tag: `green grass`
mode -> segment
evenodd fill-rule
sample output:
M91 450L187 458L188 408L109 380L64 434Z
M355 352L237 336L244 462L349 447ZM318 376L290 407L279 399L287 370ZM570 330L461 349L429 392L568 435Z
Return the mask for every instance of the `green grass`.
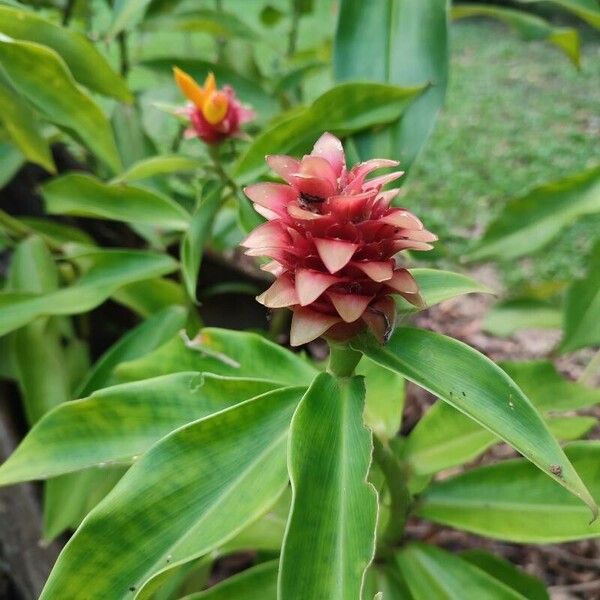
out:
M600 119L598 92L600 85L600 38L585 41L583 48L582 70L578 72L556 48L548 43L523 41L514 32L494 23L481 21L455 24L452 31L451 78L446 105L428 145L413 171L407 186L405 203L424 219L428 227L437 233L445 244L451 262L455 262L471 242L502 209L508 199L533 186L585 168L599 159ZM499 265L507 283L514 288L525 282L540 280L569 278L582 272L594 239L600 238L600 216L576 224L536 256L513 263Z

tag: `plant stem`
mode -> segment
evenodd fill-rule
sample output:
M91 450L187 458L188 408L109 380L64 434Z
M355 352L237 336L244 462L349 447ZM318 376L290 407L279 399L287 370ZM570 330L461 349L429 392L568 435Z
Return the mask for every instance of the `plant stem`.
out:
M278 309L273 309L270 317L269 334L271 339L277 342L280 335L286 331L289 331L290 311L284 308L280 308Z
M338 344L330 343L330 352L328 368L330 372L338 377L350 377L354 374L354 370L361 358L362 354L342 344Z
M299 27L301 15L300 4L300 0L292 0L292 17L288 41L287 55L288 59L292 58L296 51L299 32ZM302 95L302 89L299 84L292 89L293 98L297 101L301 101Z
M412 501L412 498L407 486L407 470L405 466L393 453L387 444L383 443L375 434L373 440L374 445L373 456L375 461L380 467L385 478L390 495L390 502L388 523L378 544L377 556L381 558L389 555L394 547L402 537L406 524Z
M128 49L127 40L127 35L124 30L117 35L117 40L119 49L120 65L120 72L123 77L126 77L129 71L130 66L129 63Z
M300 9L300 2L297 0L291 0L292 6L292 16L291 25L289 33L287 54L288 58L292 57L296 50L299 30L299 23L301 14Z
M227 40L221 36L216 37L217 53L217 63L223 63L225 58L225 53L227 44ZM215 4L216 10L219 13L223 11L222 0L215 0Z
M69 23L74 9L75 4L75 0L66 0L65 6L64 8L62 21L62 25L66 27Z
M220 160L218 151L215 146L208 146L208 152L216 171L224 185L230 188L230 189L237 199L239 190L237 185L234 180L230 177L223 167Z
M183 140L186 128L185 125L180 125L177 133L171 145L171 152L176 153L179 151L181 143Z

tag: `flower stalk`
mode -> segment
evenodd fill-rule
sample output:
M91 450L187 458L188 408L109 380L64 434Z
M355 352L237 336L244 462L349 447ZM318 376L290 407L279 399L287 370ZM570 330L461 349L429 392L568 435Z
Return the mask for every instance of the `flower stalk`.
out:
M351 377L354 373L355 368L362 357L361 353L350 348L346 345L340 344L330 343L330 352L328 368L330 372L338 377Z
M379 466L384 476L390 496L389 515L386 527L379 541L376 554L377 558L386 559L403 536L412 501L412 497L407 485L408 475L408 469L394 454L386 443L382 442L377 435L373 435L373 459Z

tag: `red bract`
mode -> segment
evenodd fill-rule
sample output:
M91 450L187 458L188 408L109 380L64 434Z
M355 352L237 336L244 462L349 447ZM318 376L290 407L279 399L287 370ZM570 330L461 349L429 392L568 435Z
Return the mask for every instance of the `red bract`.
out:
M407 210L389 206L399 190L382 191L383 186L401 177L403 173L399 171L368 179L370 173L381 168L398 166L398 161L382 159L370 160L347 169L342 144L334 135L325 132L316 143L311 153L300 160L287 156L267 156L267 163L286 183L258 183L245 189L256 210L268 220L253 231L242 244L250 256L263 256L272 259L261 268L276 275L276 282L256 299L269 308L289 307L293 312L290 343L296 347L322 336L344 342L367 326L383 344L393 329L397 310L390 294L399 294L415 305L423 305L417 285L411 274L396 263L395 256L402 250L428 250L437 237L423 228L421 221Z
M225 86L221 89L216 88L216 81L213 74L209 73L202 88L193 78L179 68L174 67L174 77L183 94L191 101L182 112L187 115L192 125L185 133L186 137L198 136L205 142L212 145L217 144L227 138L241 136L240 125L254 118L254 112L242 104L236 99L234 90L230 86Z

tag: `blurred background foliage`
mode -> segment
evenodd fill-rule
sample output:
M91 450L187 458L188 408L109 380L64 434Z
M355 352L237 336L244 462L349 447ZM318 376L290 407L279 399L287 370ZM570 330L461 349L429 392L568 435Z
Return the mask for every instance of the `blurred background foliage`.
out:
M470 271L482 262L493 266L499 301L486 318L486 330L503 337L530 327L562 329L565 335L555 351L566 352L599 345L600 275L600 173L599 162L600 10L594 0L447 3L443 0L358 2L330 0L80 0L32 1L0 0L0 241L3 290L0 294L0 366L9 394L21 397L22 407L12 407L22 432L55 405L118 382L118 367L160 348L185 328L191 337L201 325L254 329L286 344L286 314L267 315L252 299L264 285L264 275L236 249L243 235L259 221L240 192L241 186L264 176L264 153L303 153L325 128L344 136L351 158L398 157L407 171L399 203L414 211L440 239L435 251L418 257L423 265ZM176 64L201 82L210 70L258 113L245 140L228 141L213 152L196 138L184 139L182 122L173 113L184 102L171 76ZM123 473L117 468L53 478L46 486L43 534L48 540L75 526Z

